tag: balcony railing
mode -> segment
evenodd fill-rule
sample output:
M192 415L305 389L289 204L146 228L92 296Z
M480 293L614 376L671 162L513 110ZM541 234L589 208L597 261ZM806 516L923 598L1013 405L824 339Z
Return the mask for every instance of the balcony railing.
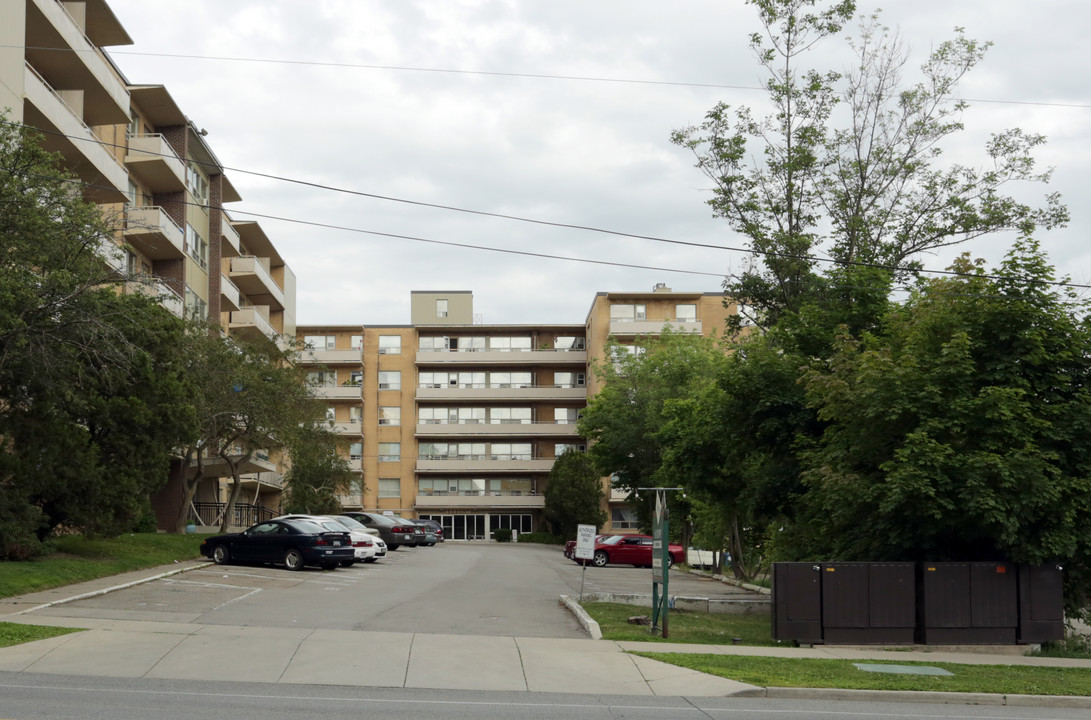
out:
M232 515L228 524L233 527L246 528L258 523L274 518L281 514L279 507L274 509L252 504L235 502ZM208 526L217 526L221 524L226 503L214 503L194 502L187 521L197 525Z

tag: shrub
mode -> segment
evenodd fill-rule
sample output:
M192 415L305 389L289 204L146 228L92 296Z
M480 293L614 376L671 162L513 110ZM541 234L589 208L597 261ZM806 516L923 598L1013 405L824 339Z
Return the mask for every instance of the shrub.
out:
M511 542L512 532L510 529L497 529L492 532L493 538L498 542Z
M523 543L533 543L557 545L564 545L564 538L542 531L528 533L520 533L518 537L518 542Z

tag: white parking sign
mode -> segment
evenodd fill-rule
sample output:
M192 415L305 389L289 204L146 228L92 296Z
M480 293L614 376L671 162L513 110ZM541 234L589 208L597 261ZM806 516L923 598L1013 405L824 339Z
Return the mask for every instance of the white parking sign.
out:
M592 525L586 525L580 524L577 530L577 542L575 552L575 558L580 559L589 560L593 558L594 554L594 541L596 533L596 527Z

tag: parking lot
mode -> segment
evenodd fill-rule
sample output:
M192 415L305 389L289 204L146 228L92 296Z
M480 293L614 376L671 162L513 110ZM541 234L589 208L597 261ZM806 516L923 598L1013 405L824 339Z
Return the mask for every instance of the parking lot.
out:
M559 595L578 596L582 577L585 593L651 593L652 575L650 569L619 566L586 569L563 557L559 547L526 544L463 543L447 542L433 547L403 548L375 563L328 571L309 568L294 573L277 566L212 565L146 584L40 611L40 615L223 625L534 637L581 638L587 635L558 603ZM735 591L729 586L676 571L671 574L670 594L709 597L728 596Z

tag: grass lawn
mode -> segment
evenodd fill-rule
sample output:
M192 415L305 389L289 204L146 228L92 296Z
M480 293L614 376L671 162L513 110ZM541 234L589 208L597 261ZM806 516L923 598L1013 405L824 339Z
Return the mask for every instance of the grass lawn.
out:
M0 561L0 597L7 597L45 590L70 584L131 571L200 557L199 546L204 536L139 533L108 539L88 539L81 536L68 536L51 541L52 552L36 560L23 562Z
M734 638L739 638L741 645L755 645L774 646L783 644L771 638L770 616L768 612L749 614L715 614L670 610L668 614L668 639L664 640L657 635L651 635L648 626L633 625L626 622L629 617L642 615L651 616L651 608L613 603L589 602L582 605L593 619L598 622L604 638L610 640L641 641L731 645Z
M83 629L46 626L25 625L13 623L0 622L0 648L50 638L74 632L79 632Z
M855 667L852 660L796 659L669 653L633 653L646 657L703 672L762 687L796 687L943 692L966 692L1039 695L1091 695L1091 668L1072 668L993 665L967 665L938 662L858 661L873 664L917 665L941 668L951 672L952 676L909 675L866 672Z

